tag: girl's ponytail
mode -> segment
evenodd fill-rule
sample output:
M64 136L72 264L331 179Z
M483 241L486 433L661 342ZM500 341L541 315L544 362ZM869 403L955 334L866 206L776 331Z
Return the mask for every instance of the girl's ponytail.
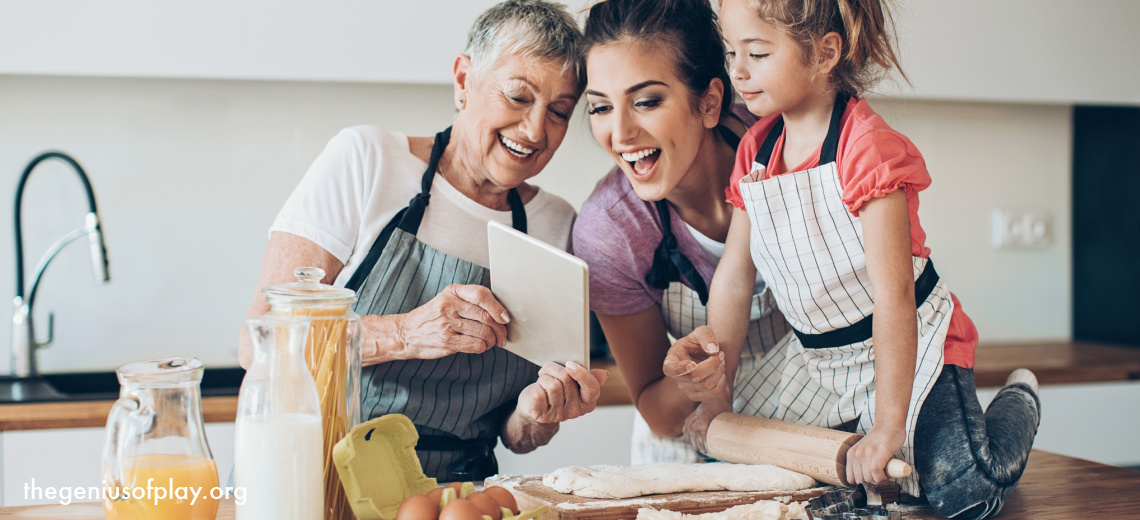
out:
M892 17L885 4L890 0L836 0L841 21L838 32L843 38L845 49L840 61L832 72L833 84L838 90L858 94L881 79L893 69L898 70L903 79L909 81L902 69L896 50L898 46Z
M888 8L890 0L745 0L748 5L754 8L759 17L788 34L799 43L805 64L819 59L816 41L829 32L835 32L842 37L844 49L839 61L828 76L830 86L837 92L860 95L894 69L899 71L905 81L909 81L902 70L897 54L897 38L894 32L893 21Z

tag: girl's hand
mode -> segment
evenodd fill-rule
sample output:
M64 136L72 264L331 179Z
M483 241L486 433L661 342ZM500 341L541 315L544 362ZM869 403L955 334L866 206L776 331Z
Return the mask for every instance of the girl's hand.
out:
M702 402L692 414L686 419L684 427L684 439L700 453L708 454L707 441L707 431L713 420L722 413L732 412L731 400L723 397L717 397Z
M594 410L602 386L608 378L608 372L601 369L588 370L580 364L572 362L565 366L552 362L541 368L538 381L524 388L519 397L516 411L529 420L542 424L553 424L576 418Z
M716 397L722 393L725 382L725 361L724 354L719 348L712 330L706 326L701 326L688 335L678 340L669 350L662 367L664 375L672 379L682 392L693 401L702 401Z
M905 429L874 426L866 436L849 449L847 453L846 476L847 482L853 485L861 483L881 483L888 480L885 469L887 464L904 444L906 435Z

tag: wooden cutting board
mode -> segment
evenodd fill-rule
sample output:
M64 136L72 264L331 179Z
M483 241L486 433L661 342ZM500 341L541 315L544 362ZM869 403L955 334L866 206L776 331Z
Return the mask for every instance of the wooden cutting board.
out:
M541 476L496 475L486 480L485 486L495 485L507 488L514 494L520 508L527 511L544 505L550 507L542 520L635 520L639 508L650 507L675 511L690 514L716 512L738 505L754 503L760 500L773 500L787 496L787 501L804 501L819 495L832 487L828 486L792 492L784 491L758 492L736 492L728 491L679 493L655 495L626 499L595 499L560 493L543 484Z

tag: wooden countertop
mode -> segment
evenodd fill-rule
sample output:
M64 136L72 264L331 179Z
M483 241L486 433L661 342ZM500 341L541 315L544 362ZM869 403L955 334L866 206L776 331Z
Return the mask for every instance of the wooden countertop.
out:
M978 347L975 374L977 387L995 387L1003 385L1008 374L1015 368L1024 367L1034 371L1042 385L1100 382L1140 381L1140 349L1083 342L1053 342L1049 343L997 343L985 344ZM105 425L112 401L71 401L59 402L7 404L0 405L0 431L59 428L97 427ZM611 377L603 387L598 403L602 406L632 404L622 373L612 361L593 361L590 367L608 369ZM231 422L236 418L237 396L203 397L203 413L207 422Z
M994 520L1069 520L1083 518L1095 518L1099 520L1120 520L1137 518L1140 507L1140 496L1134 491L1140 487L1140 472L1036 450L1031 455L1027 469L1017 489L1011 494L1002 511ZM0 508L0 519L27 520L42 518L85 520L102 520L104 516L100 503L78 503L67 505L49 505ZM914 508L903 513L903 518L910 520L945 519L927 508ZM234 502L227 499L220 507L216 520L234 520Z
M0 431L93 427L105 426L113 401L109 400L97 400L95 401L74 401L6 404L0 405ZM237 396L213 396L202 398L203 415L206 422L232 422L236 419Z
M1133 348L1085 342L1025 342L1019 343L991 343L979 345L976 352L975 380L977 388L1003 386L1008 375L1016 368L1027 368L1033 371L1042 385L1106 382L1140 381L1140 347ZM590 368L604 368L610 371L610 378L603 387L599 405L631 404L625 381L616 365L611 361L593 361Z

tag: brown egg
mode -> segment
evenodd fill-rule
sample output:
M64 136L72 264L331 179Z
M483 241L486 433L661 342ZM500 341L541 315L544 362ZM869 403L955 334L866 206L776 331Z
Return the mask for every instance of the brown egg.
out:
M457 499L450 502L439 514L439 520L482 520L482 515L480 511L471 501L464 499Z
M466 498L470 501L481 511L482 515L490 516L494 520L501 520L501 510L497 501L490 496L484 493L473 493Z
M432 490L424 494L429 498L434 503L438 510L440 506L442 495L445 488L440 487Z
M486 487L483 493L494 499L499 505L512 511L512 513L517 514L520 512L516 501L512 493L505 488L497 486Z
M434 501L426 495L411 495L404 500L399 507L395 519L398 520L436 520L439 515L438 500Z
M443 487L455 489L457 496L461 490L463 482L452 482Z

